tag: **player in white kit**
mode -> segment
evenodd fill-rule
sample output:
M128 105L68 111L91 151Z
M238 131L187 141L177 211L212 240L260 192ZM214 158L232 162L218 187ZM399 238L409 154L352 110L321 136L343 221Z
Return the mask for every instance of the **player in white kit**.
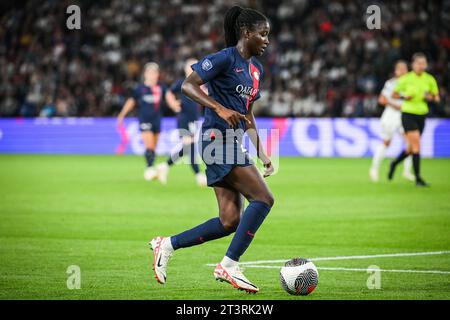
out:
M380 119L381 127L381 134L383 141L379 146L375 152L369 174L372 181L377 182L379 179L379 169L382 161L394 135L397 133L404 135L401 119L401 105L403 101L400 99L393 99L392 94L398 78L408 72L407 63L401 60L395 64L394 77L388 80L385 84L379 97L378 102L385 107L385 109ZM404 163L403 177L414 182L414 176L411 172L412 161L410 155Z

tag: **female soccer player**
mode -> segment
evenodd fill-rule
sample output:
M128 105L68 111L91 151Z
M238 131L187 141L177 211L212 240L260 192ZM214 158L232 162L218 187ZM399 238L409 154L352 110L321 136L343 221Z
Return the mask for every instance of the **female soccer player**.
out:
M238 261L250 244L256 232L265 219L274 203L274 199L262 176L241 148L239 131L248 130L250 139L258 151L258 156L265 166L264 178L271 175L274 169L270 160L263 149L256 131L256 125L252 110L254 101L259 98L259 80L262 74L262 65L253 57L262 55L269 43L268 35L270 28L267 18L256 10L234 6L226 14L224 21L225 40L227 48L207 56L192 66L193 72L184 82L182 86L183 93L198 103L206 107L200 140L202 148L202 157L207 166L207 185L214 188L219 208L219 217L213 218L191 229L170 237L156 237L150 243L153 253L153 265L155 276L158 282L165 283L168 262L174 250L192 246L223 237L235 232L234 236L224 257L214 270L216 280L226 281L238 289L255 293L260 290L244 276L238 265ZM241 194L248 200L249 204L241 216L243 203ZM208 84L209 97L200 87L204 83Z
M403 151L395 160L391 162L388 179L392 179L397 165L412 153L413 160L413 167L416 179L416 186L426 186L428 185L422 178L420 174L420 138L425 126L425 117L428 112L428 102L440 103L440 98L437 83L434 77L425 71L427 68L427 61L426 56L422 53L415 53L412 59L412 71L399 78L393 93L392 97L396 99L403 98L404 102L402 105L402 124L406 135L407 143L407 149Z
M199 165L195 162L196 156L195 143L194 139L197 131L197 122L199 118L199 105L195 102L181 93L181 87L185 78L177 80L169 89L167 93L168 98L176 103L169 104L169 106L177 115L177 122L180 136L183 144L180 151L170 156L168 160L158 165L157 170L158 179L164 184L167 182L167 176L169 171L169 167L173 165L178 160L188 153L191 167L195 175L196 182L200 186L206 186L206 176L200 170ZM191 65L198 62L196 59L191 58L186 60L184 68L185 77L188 77L192 72Z
M405 136L401 121L401 104L404 102L400 99L392 99L392 93L396 85L398 78L407 73L408 69L407 62L400 60L396 62L394 70L394 77L386 81L378 100L379 104L383 105L385 108L380 120L381 128L381 135L383 139L383 143L379 145L374 154L371 167L369 173L371 179L376 183L379 179L379 169L385 153L390 144L395 133L400 133ZM415 180L414 176L411 172L412 161L411 157L407 157L404 164L403 177L411 181Z
M147 167L144 173L145 180L151 180L155 178L157 174L156 170L153 166L155 155L155 150L157 145L160 132L161 122L161 105L165 96L167 104L176 103L166 96L166 90L164 86L159 83L159 65L154 62L150 62L145 65L143 74L144 80L142 84L138 85L133 92L132 96L128 98L117 118L118 125L122 125L125 116L136 106L138 107L138 112L139 124L141 135L145 148L145 156Z

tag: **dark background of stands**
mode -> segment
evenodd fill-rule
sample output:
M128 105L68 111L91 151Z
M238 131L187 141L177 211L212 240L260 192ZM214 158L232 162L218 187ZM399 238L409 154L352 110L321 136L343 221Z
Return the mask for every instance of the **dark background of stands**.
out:
M262 96L255 111L259 116L338 117L372 117L381 115L382 109L377 103L377 97L385 81L390 77L394 62L398 59L410 60L412 54L417 51L425 52L429 59L429 72L436 77L441 91L442 102L440 106L431 105L431 116L450 117L450 33L450 1L322 1L318 0L262 1L182 1L178 0L156 1L133 0L89 1L46 0L42 1L3 1L0 5L0 117L67 116L113 116L117 114L132 88L140 78L142 64L153 60L161 65L161 81L169 84L181 75L184 60L189 57L201 57L224 47L222 26L224 13L232 4L254 7L268 16L272 25L269 48L261 59L265 69ZM71 3L81 7L81 30L67 30L66 25L66 9ZM381 30L369 30L366 25L366 9L371 3L381 7Z

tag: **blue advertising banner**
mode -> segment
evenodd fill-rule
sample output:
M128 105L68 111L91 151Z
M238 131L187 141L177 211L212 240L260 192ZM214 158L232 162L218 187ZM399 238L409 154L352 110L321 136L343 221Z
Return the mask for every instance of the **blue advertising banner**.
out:
M0 153L33 154L143 154L144 148L140 135L138 123L135 118L127 118L122 127L117 126L116 120L112 118L48 118L21 119L0 119ZM381 140L380 133L381 129L379 119L358 118L354 119L306 118L259 118L257 122L262 140L268 143L268 147L272 149L276 148L280 156L331 157L368 157L372 155ZM427 119L426 126L422 139L422 153L424 157L450 157L450 119ZM179 147L181 142L176 127L176 120L172 118L164 118L162 124L162 130L157 150L157 154L167 154ZM394 138L386 156L392 156L398 154L404 146L403 138L398 133Z

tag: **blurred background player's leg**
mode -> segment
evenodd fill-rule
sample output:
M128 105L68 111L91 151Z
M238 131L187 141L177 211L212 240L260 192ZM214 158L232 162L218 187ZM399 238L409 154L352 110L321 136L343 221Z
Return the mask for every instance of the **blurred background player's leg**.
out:
M415 179L414 173L413 175L412 172L412 165L413 161L412 160L412 156L408 156L404 161L403 168L403 177L408 180L410 181L414 181Z
M385 153L390 143L390 140L384 140L377 148L375 152L372 160L372 164L369 172L371 180L374 182L378 182L379 178L379 170L381 163L385 157Z
M383 141L377 148L375 152L372 160L372 164L369 173L370 177L373 182L379 182L379 172L381 164L385 156L386 151L390 145L391 142L396 130L396 125L394 120L393 122L392 115L390 118L389 114L391 110L386 109L383 114L380 120L381 128L381 136Z
M200 168L196 160L196 152L195 147L194 134L192 133L187 134L184 128L179 128L183 132L181 135L183 144L181 149L177 152L173 154L169 157L167 161L162 163L157 166L157 174L158 178L163 184L167 184L167 178L169 170L169 167L173 165L180 159L185 155L189 155L189 159L191 168L195 175L196 183L200 186L206 186L206 177L204 173L200 172Z
M375 152L369 174L372 181L376 183L379 179L379 169L383 160L385 157L385 153L390 144L391 140L384 140L378 147ZM411 173L412 165L412 157L408 155L404 161L403 174L404 178L410 181L415 181L415 176Z
M386 150L388 149L394 136L397 132L401 133L404 137L404 131L401 122L401 118L398 117L398 115L387 109L383 114L380 121L381 123L381 135L383 139L383 143L378 146L374 154L371 167L369 171L369 174L372 181L377 182L379 179L379 170L382 162L385 157ZM411 173L412 161L412 156L407 156L404 163L403 173L403 177L408 180L413 181L415 180L415 176ZM407 144L407 141L405 136L405 140Z
M144 178L147 180L151 180L155 178L157 174L156 170L153 166L156 154L155 152L157 143L159 137L159 133L154 133L150 131L142 131L142 139L144 143L145 148L145 152L144 154L146 162L147 167L144 173Z

